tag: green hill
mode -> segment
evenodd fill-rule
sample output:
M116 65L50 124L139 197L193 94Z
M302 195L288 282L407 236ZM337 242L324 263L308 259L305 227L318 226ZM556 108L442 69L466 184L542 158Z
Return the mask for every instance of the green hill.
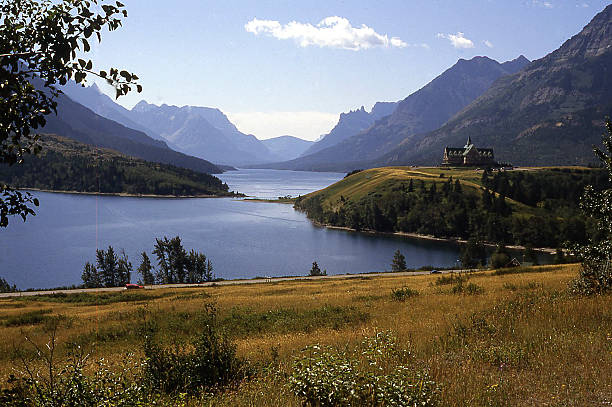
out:
M179 196L229 196L228 186L214 176L166 164L155 163L124 155L113 150L96 147L67 138L54 135L41 135L42 155L29 157L22 165L0 166L0 181L22 189L33 188L45 190L121 194Z
M585 240L590 226L577 207L585 185L590 184L600 189L607 186L607 178L604 171L580 167L536 168L502 172L487 172L470 169L397 167L383 167L358 172L322 190L296 199L295 208L305 212L309 218L319 223L361 230L414 233L444 238L476 239L505 244L527 244L539 247L558 247L566 241L579 242Z

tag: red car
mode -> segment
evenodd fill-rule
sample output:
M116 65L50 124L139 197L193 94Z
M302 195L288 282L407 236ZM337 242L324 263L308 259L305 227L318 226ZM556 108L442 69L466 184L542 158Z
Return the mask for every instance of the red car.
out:
M127 289L144 289L144 286L136 284L129 284L129 283L125 285L126 290Z

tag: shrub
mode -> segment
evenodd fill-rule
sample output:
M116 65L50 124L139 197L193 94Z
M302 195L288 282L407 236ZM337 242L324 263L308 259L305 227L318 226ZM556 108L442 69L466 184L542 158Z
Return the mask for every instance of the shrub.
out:
M289 378L291 388L298 397L302 398L306 405L319 406L429 406L435 406L438 389L436 383L430 379L427 373L410 367L410 353L398 349L394 336L388 332L378 332L375 336L365 338L361 345L351 352L317 345L306 348L299 357L294 360L292 372Z
M451 290L453 294L460 294L475 295L484 293L484 288L476 284L471 282L465 285L462 280L453 286Z
M392 290L392 292L391 296L393 300L400 301L405 301L409 298L419 295L419 293L417 290L409 288L410 287L402 287L404 288L396 289Z
M441 285L448 285L462 282L467 281L467 277L465 277L460 274L452 273L448 273L450 274L443 275L437 278L435 284L436 285L440 286Z
M84 373L87 369L88 355L79 347L72 347L69 352L67 361L60 363L56 361L56 340L60 321L58 319L46 329L50 341L41 346L26 338L35 352L25 352L20 349L15 350L16 355L22 362L22 376L10 375L6 387L0 388L0 405L10 407L45 407L68 406L90 407L107 406L126 407L148 405L143 389L135 379L138 374L138 365L130 363L125 364L118 369L114 367L112 371L102 360L98 362L93 374L89 375ZM128 354L126 359L131 360L134 355ZM37 363L42 360L42 367Z
M189 344L176 344L166 347L154 342L152 337L155 329L150 329L146 337L144 347L144 378L149 388L154 391L166 393L172 393L181 392L194 393L202 389L226 385L244 378L248 371L246 361L236 356L236 347L219 328L216 309L212 305L208 305L205 310L202 332L198 338Z

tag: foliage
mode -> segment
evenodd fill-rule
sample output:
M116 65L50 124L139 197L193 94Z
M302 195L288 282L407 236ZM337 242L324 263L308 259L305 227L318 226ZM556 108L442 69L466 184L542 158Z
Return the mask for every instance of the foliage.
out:
M507 266L511 260L506 248L502 245L498 245L495 251L491 257L491 268L499 268Z
M398 348L395 337L389 330L364 339L360 346L353 350L342 350L327 346L313 345L303 350L301 355L294 360L292 372L289 378L290 385L295 394L303 400L306 405L315 406L435 406L438 389L436 383L429 378L428 374L411 367L410 363L412 358L410 352Z
M0 293L15 292L17 291L16 285L12 285L12 286L3 278L0 277Z
M394 254L393 260L391 266L391 271L394 272L399 272L407 270L407 267L405 257L400 251L398 248Z
M200 283L204 281L213 281L215 278L212 263L208 260L204 254L191 250L188 254L182 244L180 237L177 236L171 239L165 237L162 239L156 239L156 243L153 252L156 256L158 260L158 269L156 275L156 281L161 284L186 283Z
M574 168L544 169L535 171L498 171L482 180L473 174L461 173L456 177L440 178L436 170L392 168L379 168L360 172L321 191L298 198L294 208L304 211L310 219L319 223L361 230L414 233L445 238L457 238L508 244L530 244L535 247L558 247L567 241L584 243L592 223L580 213L578 200L584 186L591 183L598 189L610 185L603 171ZM478 265L477 255L471 257L467 263Z
M140 265L137 270L140 275L141 275L142 279L142 283L146 285L151 285L155 283L155 277L152 271L153 269L149 258L146 252L143 251L141 254L142 260Z
M132 265L129 261L127 255L123 249L120 256L116 255L113 247L109 245L107 250L96 249L96 266L88 262L86 263L81 277L85 288L108 287L115 287L122 286L130 282L132 269Z
M248 374L248 366L246 361L236 356L236 347L221 329L218 323L216 308L208 303L205 309L205 313L202 318L202 329L198 338L189 344L173 344L167 348L153 341L154 330L151 326L145 339L144 350L145 357L144 366L144 377L148 387L153 391L167 393L187 392L194 393L203 389L226 385L242 379Z
M154 163L121 154L114 151L86 145L70 139L52 135L42 135L40 141L43 151L39 156L31 157L20 165L9 167L0 164L0 180L19 188L27 188L100 193L186 196L205 195L229 195L227 185L214 176L167 164Z
M472 282L464 284L464 280L458 280L456 284L452 287L451 292L454 294L460 294L475 295L484 293L484 288Z
M419 295L419 293L417 290L409 288L410 287L402 287L404 288L397 289L393 289L392 292L391 296L393 300L400 301L405 301L409 298Z
M441 276L436 279L435 284L436 285L438 286L443 285L449 285L453 284L467 281L466 277L456 273L451 272L451 273L446 274Z
M481 242L474 238L470 238L465 246L462 248L460 258L462 267L468 269L477 267L486 264L486 260L487 256L486 251L484 246Z
M14 165L22 162L25 155L39 153L41 148L35 131L46 124L45 116L56 111L57 104L55 100L61 92L56 85L64 85L71 79L83 84L89 73L104 78L115 87L117 97L128 93L134 85L141 92L141 86L136 84L137 76L126 71L113 68L107 71L94 71L92 61L77 58L77 53L83 55L91 51L89 40L93 34L101 42L101 31L106 28L111 31L121 26L121 18L128 15L121 3L92 0L64 0L60 1L42 0L1 0L0 6L0 164ZM28 203L37 204L31 197L20 193L0 183L0 227L7 226L9 215L19 214L24 218L34 212ZM93 12L99 4L102 12Z
M579 277L574 282L572 288L574 292L587 295L600 294L612 291L612 187L598 193L590 186L585 189L580 206L588 216L596 220L597 228L597 233L591 237L589 243L575 248L574 252L582 260L582 266ZM601 160L607 171L610 182L612 182L612 121L608 118L606 122L607 134L602 135L602 141L607 152L595 147L596 156Z
M16 352L22 364L22 372L20 376L11 375L8 380L8 386L0 389L0 404L9 407L54 407L58 406L91 407L113 406L120 407L140 406L145 404L146 396L142 388L134 378L138 367L128 362L119 370L111 370L102 360L97 362L93 374L87 375L84 370L88 369L88 356L81 347L71 347L66 363L62 365L57 360L57 341L58 323L50 325L46 331L50 340L43 346L25 337L33 351L29 353L19 348ZM43 361L43 367L39 369L35 363L35 358ZM128 360L134 355L127 354ZM28 357L32 352L35 357Z
M312 263L312 266L309 272L309 276L326 276L327 274L326 270L321 271L321 270L317 262L316 261Z

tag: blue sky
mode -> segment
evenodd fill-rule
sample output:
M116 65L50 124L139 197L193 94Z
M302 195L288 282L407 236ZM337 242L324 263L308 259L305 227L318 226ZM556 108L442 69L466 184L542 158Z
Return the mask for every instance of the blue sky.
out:
M404 98L430 81L461 58L485 55L502 62L523 54L531 60L544 56L582 29L609 2L590 0L480 0L274 1L122 0L130 14L121 29L103 35L102 43L94 47L92 58L101 70L114 65L139 74L144 92L121 98L119 102L129 108L143 98L150 103L218 107L243 131L262 139L287 134L313 140L337 123L338 113L364 106L368 109L377 101L396 101Z

